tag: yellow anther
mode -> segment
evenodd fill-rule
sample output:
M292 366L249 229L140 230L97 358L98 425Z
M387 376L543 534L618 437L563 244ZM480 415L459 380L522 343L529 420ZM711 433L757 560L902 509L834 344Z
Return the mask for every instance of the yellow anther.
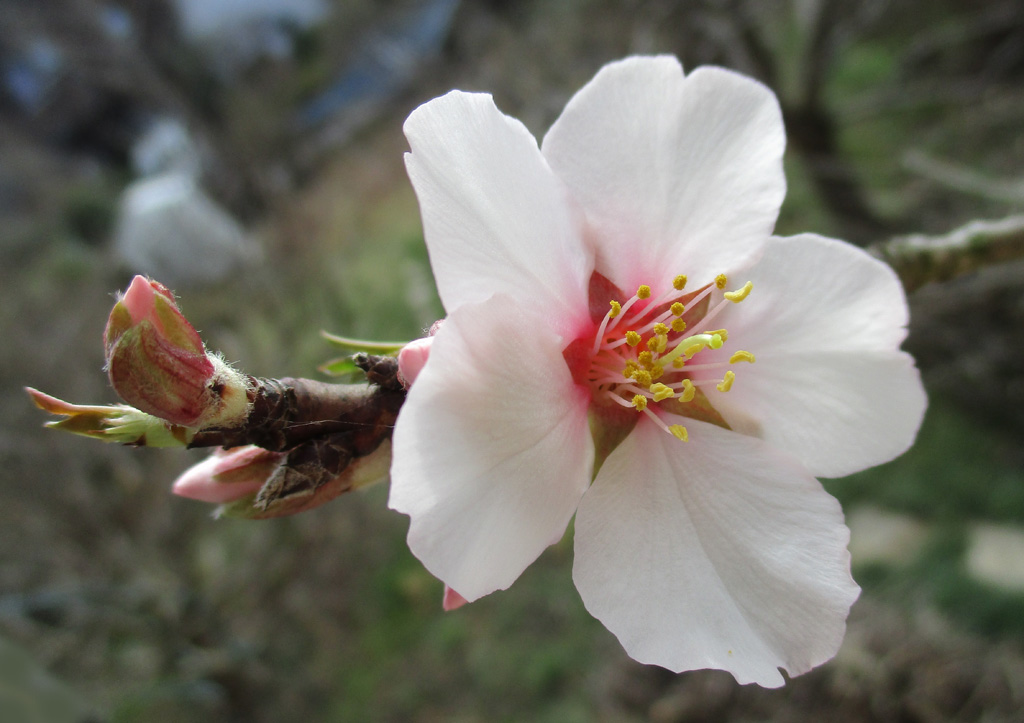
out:
M641 335L634 331L627 331L625 335L626 343L631 347L636 347L641 340Z
M661 383L651 385L650 390L654 395L654 402L660 402L665 399L674 397L675 393L673 389Z
M651 294L651 290L650 286L646 285L642 285L637 288L636 296L641 300L649 298Z
M675 437L681 441L688 442L688 434L687 430L684 426L676 424L668 427L669 430L673 435Z
M744 286L737 290L730 292L726 292L724 295L725 298L735 303L738 303L744 300L750 293L752 289L752 282L748 281Z
M671 328L674 332L681 332L686 329L686 323L681 318L677 318L672 321Z
M637 359L638 364L642 367L646 369L650 369L652 365L653 360L653 356L651 351L643 351L638 354Z
M719 334L713 334L708 344L712 349L717 349L721 348L724 342L723 337Z
M653 329L656 335L663 335L668 334L670 328L663 323L659 322L654 325Z
M734 353L730 358L729 363L736 363L742 361L750 363L755 363L755 357L750 351L741 350Z
M637 364L634 360L631 359L626 361L622 374L626 378L632 378L635 371L639 368Z
M673 280L673 288L678 291L683 290L687 282L687 275L677 275Z
M721 392L728 392L731 388L736 374L730 370L726 372L723 381L715 386Z
M610 318L615 318L620 314L621 310L621 304L617 301L613 300L609 302L611 309L608 314Z
M670 308L670 312L675 316L680 316L685 312L685 306L680 302L674 302Z
M720 336L723 342L728 341L728 333L726 329L720 329L716 330L711 330L704 333L712 336L716 335Z
M705 345L704 341L699 341L683 349L683 353L687 359L691 358L703 349Z
M643 411L647 406L647 398L642 395L636 394L632 399L632 405L639 411Z
M650 371L651 376L652 380L656 380L662 377L664 373L664 367L660 364L654 363Z
M650 372L643 369L639 369L634 372L633 378L641 388L648 388L653 380Z
M659 334L650 338L647 343L648 348L651 352L660 353L664 352L667 347L667 334Z
M728 282L727 276L724 274L719 274L715 279L715 284L718 289L724 289Z
M672 366L676 369L680 369L684 367L685 363L685 359L681 356L672 360Z
M683 387L680 396L680 401L684 402L689 402L694 399L696 392L696 388L690 380L688 379L683 381Z

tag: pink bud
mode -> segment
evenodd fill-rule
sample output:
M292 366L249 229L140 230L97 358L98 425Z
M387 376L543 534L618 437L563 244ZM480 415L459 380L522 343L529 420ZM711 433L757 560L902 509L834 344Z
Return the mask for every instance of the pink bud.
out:
M469 602L457 592L445 584L443 601L442 605L445 612L456 610Z
M253 446L245 446L226 450L218 449L206 459L188 469L173 483L172 492L178 496L217 504L233 502L256 493L273 473L284 455Z
M224 422L244 413L247 407L245 379L216 357L207 354L200 336L180 311L170 291L158 282L137 275L123 296L119 298L109 317L104 337L108 375L115 390L126 402L147 413L178 425L196 427Z
M398 354L399 377L404 387L409 388L422 370L427 361L433 341L433 337L427 337L412 341L401 349Z

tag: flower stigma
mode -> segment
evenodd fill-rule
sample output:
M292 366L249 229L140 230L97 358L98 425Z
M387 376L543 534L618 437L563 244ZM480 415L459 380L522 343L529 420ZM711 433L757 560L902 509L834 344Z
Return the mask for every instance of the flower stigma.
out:
M755 363L755 355L748 350L737 350L725 361L700 362L699 356L705 349L720 350L730 337L727 328L709 329L710 322L727 308L748 298L754 285L749 281L734 291L725 291L728 281L726 274L719 274L711 283L684 297L687 276L679 275L661 296L655 296L647 284L639 286L635 294L624 302L610 300L608 311L599 324L590 350L585 382L591 387L595 402L610 402L646 415L664 431L683 442L689 441L687 429L680 424L668 425L654 411L660 403L670 399L683 404L694 401L699 386L712 385L720 392L728 392L736 379L736 373L726 367L740 362ZM684 333L689 326L697 331Z

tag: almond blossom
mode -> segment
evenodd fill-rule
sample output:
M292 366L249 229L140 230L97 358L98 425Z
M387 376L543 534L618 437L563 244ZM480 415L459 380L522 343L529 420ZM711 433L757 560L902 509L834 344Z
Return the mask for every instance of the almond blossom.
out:
M453 91L416 109L406 122L408 171L418 196L431 263L447 316L430 341L418 343L412 383L394 432L389 506L411 517L408 541L414 555L457 596L470 602L509 585L575 521L574 581L588 610L617 636L630 657L676 671L703 668L727 669L739 682L775 686L826 661L838 651L858 588L851 576L847 531L839 505L814 477L844 475L892 459L912 444L927 402L912 358L899 350L909 317L903 291L891 269L849 244L809 234L783 239L771 235L786 188L782 165L785 137L777 100L763 85L727 70L703 67L685 76L674 57L631 58L606 66L573 98L539 145L522 124L498 111L490 96Z

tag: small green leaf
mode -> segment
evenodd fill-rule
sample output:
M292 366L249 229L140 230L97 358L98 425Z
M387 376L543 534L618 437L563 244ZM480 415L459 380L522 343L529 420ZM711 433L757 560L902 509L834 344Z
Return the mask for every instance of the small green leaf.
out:
M395 355L408 342L381 342L353 339L332 334L322 330L320 335L331 343L354 352L365 352L381 355Z
M364 373L355 363L353 357L348 356L331 359L318 367L320 372L333 377L341 377L345 376L355 378L359 378Z

